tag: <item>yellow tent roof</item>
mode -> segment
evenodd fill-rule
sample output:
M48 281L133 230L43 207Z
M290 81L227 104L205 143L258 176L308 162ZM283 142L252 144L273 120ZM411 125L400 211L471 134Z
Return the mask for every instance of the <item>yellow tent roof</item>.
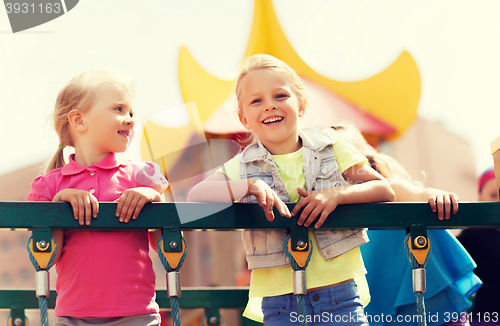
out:
M338 95L373 117L394 128L393 137L402 134L416 117L421 87L419 71L415 61L409 52L405 51L386 69L375 75L363 80L349 82L337 81L326 77L317 72L307 65L294 50L283 31L277 18L271 0L255 0L255 9L251 33L244 57L259 53L264 53L272 55L286 62L303 77L321 85ZM183 98L186 103L195 101L203 124L232 93L234 86L234 80L227 81L216 78L205 71L193 58L186 47L182 47L179 54L178 67L179 82Z

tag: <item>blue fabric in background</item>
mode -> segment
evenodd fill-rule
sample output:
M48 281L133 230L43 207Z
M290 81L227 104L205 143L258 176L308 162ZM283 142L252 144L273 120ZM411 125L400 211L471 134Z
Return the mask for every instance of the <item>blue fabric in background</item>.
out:
M404 230L372 230L368 231L370 242L362 246L361 250L367 271L367 279L370 289L371 300L364 312L373 319L368 319L371 325L383 325L382 321L388 321L387 315L391 315L392 325L396 321L397 316L417 315L415 300L415 295L412 288L412 267L406 256L403 243L406 234ZM482 283L472 271L476 266L473 260L454 236L448 230L434 229L428 229L428 235L431 245L430 255L426 267L426 291L424 296L429 325L439 325L451 320L452 314L466 311L472 304L467 298L477 291ZM418 325L418 321L405 323L405 325Z

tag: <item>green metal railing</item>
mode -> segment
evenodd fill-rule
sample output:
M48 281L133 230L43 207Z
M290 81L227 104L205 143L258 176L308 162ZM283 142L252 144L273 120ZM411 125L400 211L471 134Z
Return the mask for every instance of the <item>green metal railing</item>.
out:
M143 208L138 219L132 220L128 223L120 223L114 214L117 203L100 203L98 217L92 220L91 226L81 226L72 217L72 211L70 203L36 202L0 202L0 228L14 229L19 228L29 229L40 226L57 229L147 229L180 228L184 230L202 229L231 230L248 228L267 229L272 228L276 229L292 227L296 225L296 218L282 218L275 209L276 220L270 223L266 220L262 209L257 204L237 203L230 205L211 203L150 203ZM461 202L459 211L449 220L438 221L436 213L431 212L428 203L381 203L346 205L338 206L321 227L322 229L335 228L404 228L414 224L423 224L431 228L491 227L500 225L500 203L494 202ZM184 216L200 217L190 222L182 223L178 212ZM291 211L295 204L287 204ZM216 212L207 216L210 211Z
M224 230L297 228L297 218L283 218L275 211L275 221L271 222L266 220L263 210L256 204L235 203L231 205L210 203L151 203L145 206L136 220L132 220L127 224L119 222L115 215L116 203L100 203L98 217L92 221L90 226L81 226L73 218L71 205L67 203L37 202L0 202L0 229L29 229L33 231L33 238L51 241L45 237L50 234L50 229L162 229L166 244L172 239L178 239L181 230ZM321 229L338 228L368 228L372 229L407 228L417 225L422 225L428 228L500 227L500 203L467 202L460 204L459 211L448 220L438 220L437 213L432 212L427 203L383 203L348 205L339 206L322 225ZM208 316L212 314L218 316L218 309L223 308L243 309L246 304L249 290L243 289L183 289L179 302L180 308L205 308ZM18 318L23 322L19 325L24 325L24 309L37 309L38 305L34 291L0 290L0 309L10 309L13 319ZM157 301L162 309L170 307L165 291L157 291ZM48 307L54 308L56 293L49 298ZM295 204L288 204L290 211ZM166 247L165 251L176 251Z
M226 288L220 287L218 288L209 288L183 289L179 302L180 307L184 309L195 309L200 308L205 309L205 314L209 322L212 317L218 317L218 309L236 309L243 310L246 305L248 298L248 289L240 288ZM21 321L25 319L25 310L32 309L39 309L39 304L34 290L0 290L0 309L9 309L11 314L12 321L19 320ZM156 300L161 309L171 309L170 303L165 290L156 290ZM54 309L57 295L56 291L51 291L48 301L48 309ZM255 323L247 319L242 319L242 325L260 325L259 323ZM18 326L24 325L21 322Z

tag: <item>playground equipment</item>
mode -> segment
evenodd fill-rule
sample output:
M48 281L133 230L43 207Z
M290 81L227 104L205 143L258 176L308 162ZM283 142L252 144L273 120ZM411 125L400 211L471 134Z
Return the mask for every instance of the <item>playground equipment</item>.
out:
M293 229L299 231L292 234L292 243L299 247L308 242L307 233L296 226L296 218L283 218L275 211L276 220L272 222L266 220L263 211L257 204L237 203L230 206L212 203L151 203L145 206L139 218L126 224L121 223L115 218L116 203L101 203L98 217L88 226L81 226L72 217L72 211L70 203L36 202L0 202L0 228L13 229L32 229L34 243L51 243L49 229L163 229L163 248L165 252L182 249L180 245L169 247L173 241L181 245L180 230L231 230L257 228L264 229ZM374 229L397 228L407 228L415 230L409 237L412 244L417 239L426 228L500 227L500 202L466 202L460 204L460 211L449 220L438 220L437 215L430 210L427 203L382 203L349 205L339 206L324 223L321 228L361 228L368 227ZM207 325L218 325L222 322L217 311L221 308L229 308L242 309L246 304L249 292L245 289L208 289L183 289L178 301L179 308L205 308ZM12 312L8 325L26 326L25 309L37 309L35 291L0 290L0 309L8 309ZM172 308L166 299L168 291L157 291L157 300L162 308ZM185 223L180 223L178 211L201 218ZM47 300L47 308L53 308L55 303L55 293L51 292ZM204 217L206 211L218 212ZM247 319L243 325L251 324ZM293 208L294 204L289 204L289 209ZM422 283L417 287L422 291Z

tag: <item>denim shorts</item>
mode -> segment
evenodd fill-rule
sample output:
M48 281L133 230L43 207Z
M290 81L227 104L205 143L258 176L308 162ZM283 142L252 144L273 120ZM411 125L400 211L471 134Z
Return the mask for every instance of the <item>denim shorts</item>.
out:
M306 308L306 319L308 326L323 325L359 325L368 326L368 322L364 312L363 305L359 297L359 293L355 281L351 281L346 283L330 287L307 293L304 297ZM286 294L278 296L263 298L262 306L265 326L299 326L303 318L298 312L298 305L295 294Z

